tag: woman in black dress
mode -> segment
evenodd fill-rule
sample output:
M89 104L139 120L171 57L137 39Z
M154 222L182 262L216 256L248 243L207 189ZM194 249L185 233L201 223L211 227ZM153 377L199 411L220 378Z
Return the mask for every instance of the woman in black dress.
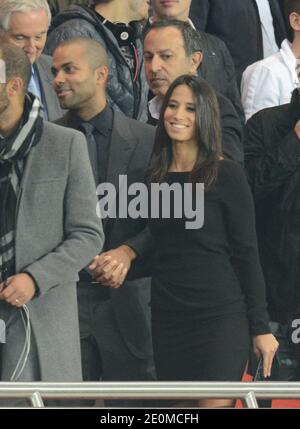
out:
M195 207L197 198L201 198L197 184L204 183L204 225L197 229L188 229L185 216L178 218L178 194L169 201L170 218L163 218L161 209L159 218L150 217L149 226L156 245L151 297L154 357L158 379L166 381L240 381L245 370L252 340L255 354L263 356L264 377L270 375L272 362L278 343L269 330L264 281L258 255L255 228L253 202L244 172L238 164L222 158L219 111L216 97L212 89L201 78L185 75L176 79L166 94L157 131L155 147L155 161L150 173L150 189L154 183L180 184L182 191L185 184L192 184L191 198ZM232 400L200 400L188 405L214 407L234 405ZM182 201L182 212L185 213L185 205ZM161 204L166 203L167 199L163 197Z

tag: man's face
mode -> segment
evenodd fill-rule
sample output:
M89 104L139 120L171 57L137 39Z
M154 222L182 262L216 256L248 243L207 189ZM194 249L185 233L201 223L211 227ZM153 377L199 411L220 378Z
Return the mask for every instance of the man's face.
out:
M138 21L139 20L147 19L148 17L148 9L149 5L147 0L130 0L129 2L129 6L133 13L134 13L135 17L134 19Z
M176 19L186 21L188 18L191 4L191 0L152 0L154 14L157 19Z
M53 85L59 99L60 104L62 108L78 110L89 104L94 99L97 89L96 81L97 82L96 72L90 67L86 58L84 46L72 44L67 46L59 47L54 51L53 57L52 70L54 77Z
M48 22L46 10L41 8L27 12L13 12L11 16L9 29L5 34L6 41L20 47L26 53L32 65L39 57L42 53L46 42L48 26Z
M163 28L150 30L145 39L144 46L144 63L146 78L149 86L154 94L163 97L171 84L176 78L183 74L192 74L196 72L192 57L187 56L184 45L184 41L180 31L174 27Z

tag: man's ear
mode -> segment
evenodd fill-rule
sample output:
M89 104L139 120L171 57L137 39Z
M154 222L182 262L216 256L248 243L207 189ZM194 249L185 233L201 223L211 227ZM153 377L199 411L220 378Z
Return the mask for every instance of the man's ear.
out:
M24 83L22 79L19 77L12 77L7 83L7 95L13 97L26 91L27 88L24 87Z
M289 22L291 27L293 31L300 31L300 15L298 13L294 12L292 12L289 16Z
M106 82L108 78L109 70L108 66L104 65L97 68L96 71L97 82L102 83L106 83Z
M199 67L203 59L203 55L201 51L195 51L191 56L191 71L190 69L191 74L196 74Z

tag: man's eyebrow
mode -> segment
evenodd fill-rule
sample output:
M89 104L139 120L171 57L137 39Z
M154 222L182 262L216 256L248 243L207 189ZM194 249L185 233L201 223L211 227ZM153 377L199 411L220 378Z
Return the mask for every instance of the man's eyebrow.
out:
M174 53L174 52L171 48L167 48L167 49L158 50L157 53L161 54L166 53ZM148 53L146 54L154 54L152 53L154 52L150 51L145 50L144 53L144 54Z
M15 32L11 31L11 33L10 31L11 35L16 37L17 36L21 36L25 38L30 38L30 36L26 36L25 34L19 32ZM38 37L36 36L42 35L47 33L47 30L43 31L39 33L34 35L33 37Z
M59 68L61 68L71 65L77 65L72 61L71 61L61 64ZM53 65L51 68L52 73L54 71L55 71L59 70L55 67Z

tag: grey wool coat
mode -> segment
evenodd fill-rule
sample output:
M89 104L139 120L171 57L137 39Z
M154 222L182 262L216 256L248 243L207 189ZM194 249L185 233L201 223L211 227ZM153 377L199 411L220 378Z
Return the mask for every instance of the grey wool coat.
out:
M38 295L28 304L33 334L36 340L42 381L81 381L81 362L77 307L76 284L78 273L101 250L104 238L100 219L96 215L96 199L95 186L88 156L85 138L81 133L46 122L40 142L30 150L22 179L17 206L15 248L16 246L16 272L27 272L32 275L38 285Z

